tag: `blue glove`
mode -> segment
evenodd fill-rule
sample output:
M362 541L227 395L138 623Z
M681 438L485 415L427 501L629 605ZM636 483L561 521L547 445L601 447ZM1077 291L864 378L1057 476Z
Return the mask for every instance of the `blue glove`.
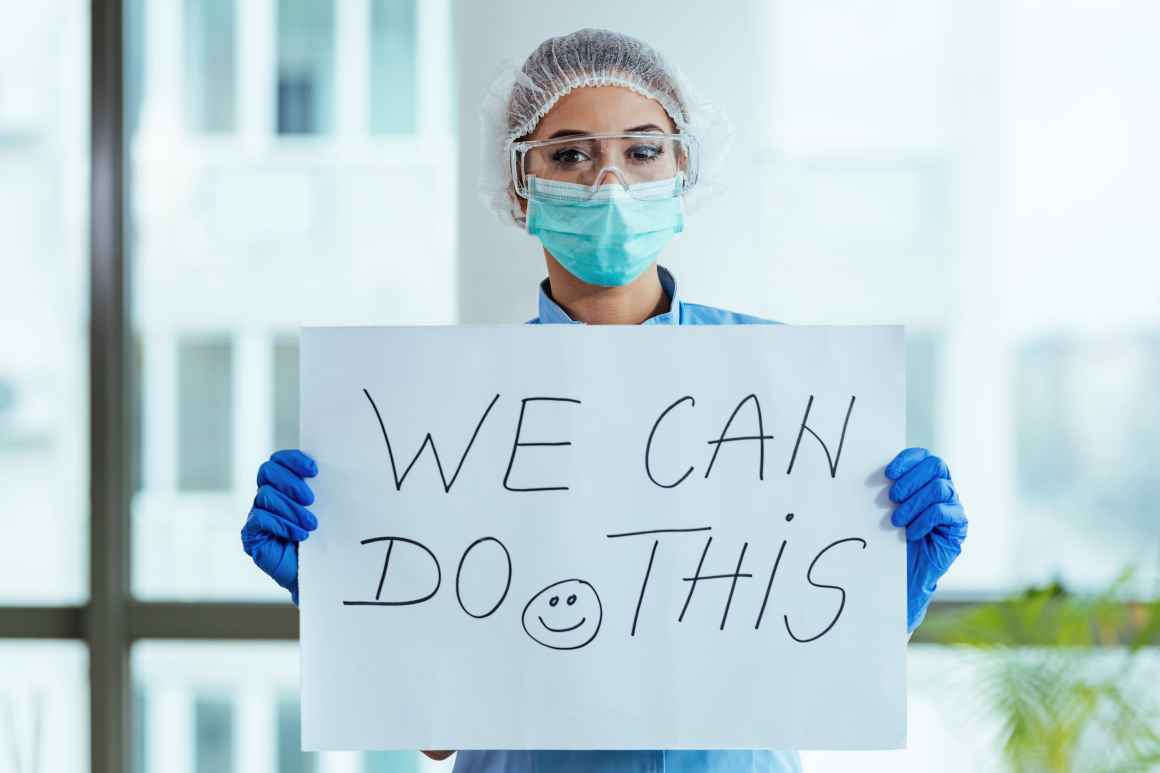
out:
M306 507L314 502L314 494L304 479L317 475L317 465L310 457L298 450L279 450L259 467L257 479L258 489L253 506L241 531L243 549L254 561L257 566L278 584L290 591L293 604L298 604L298 543L308 537L309 533L317 527L317 518Z
M891 518L892 525L906 528L907 541L908 632L913 632L921 622L940 579L959 554L967 533L967 519L952 482L948 467L943 460L923 448L908 448L899 453L885 469L885 476L894 481L889 493L890 499L897 504Z

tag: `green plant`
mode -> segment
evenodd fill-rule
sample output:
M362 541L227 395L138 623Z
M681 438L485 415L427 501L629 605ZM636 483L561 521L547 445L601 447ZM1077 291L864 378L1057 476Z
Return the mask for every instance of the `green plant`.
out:
M1032 588L1003 601L978 605L933 616L923 626L925 640L960 646L975 689L973 708L997 720L1002 756L1009 770L1019 773L1046 771L1065 773L1160 770L1160 670L1144 656L1146 646L1160 642L1160 598L1147 604L1122 600L1132 573L1126 571L1107 590L1095 595L1072 595L1059 582Z

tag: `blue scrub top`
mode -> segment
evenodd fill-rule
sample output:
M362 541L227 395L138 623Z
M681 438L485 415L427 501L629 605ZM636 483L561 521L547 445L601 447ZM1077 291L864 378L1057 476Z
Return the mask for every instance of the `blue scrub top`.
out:
M462 750L456 754L454 773L801 773L800 759L796 751L746 750L668 750L576 751L534 750L530 751ZM706 325L777 324L769 320L708 306L684 302L679 297L675 280L669 270L658 266L659 278L670 301L669 311L645 320L643 324ZM548 280L540 284L538 315L528 324L584 324L574 320L550 297Z

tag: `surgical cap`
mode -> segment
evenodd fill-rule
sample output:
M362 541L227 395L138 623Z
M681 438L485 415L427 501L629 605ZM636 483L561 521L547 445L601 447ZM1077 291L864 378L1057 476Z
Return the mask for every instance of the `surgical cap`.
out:
M728 149L729 124L711 104L695 97L678 72L651 46L635 38L609 30L582 29L567 35L550 38L541 43L520 67L507 66L495 80L481 104L483 158L480 189L486 205L506 223L522 223L522 214L511 184L510 144L532 133L540 121L562 97L579 87L616 86L628 88L661 104L679 132L695 135L702 144L702 159L699 185L687 194L687 200L711 185L712 173Z

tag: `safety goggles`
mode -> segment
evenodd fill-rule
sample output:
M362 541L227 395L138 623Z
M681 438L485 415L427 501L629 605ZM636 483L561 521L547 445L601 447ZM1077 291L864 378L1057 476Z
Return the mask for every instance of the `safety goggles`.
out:
M681 195L693 187L699 177L700 149L696 138L687 134L665 134L658 131L577 135L545 140L512 142L510 153L511 173L516 193L526 200L529 196L529 181L533 178L548 185L536 186L540 194L551 189L550 183L567 183L569 188L584 186L591 197L605 185L619 183L630 195L655 195L656 187L647 184L678 178L678 182L667 195Z

